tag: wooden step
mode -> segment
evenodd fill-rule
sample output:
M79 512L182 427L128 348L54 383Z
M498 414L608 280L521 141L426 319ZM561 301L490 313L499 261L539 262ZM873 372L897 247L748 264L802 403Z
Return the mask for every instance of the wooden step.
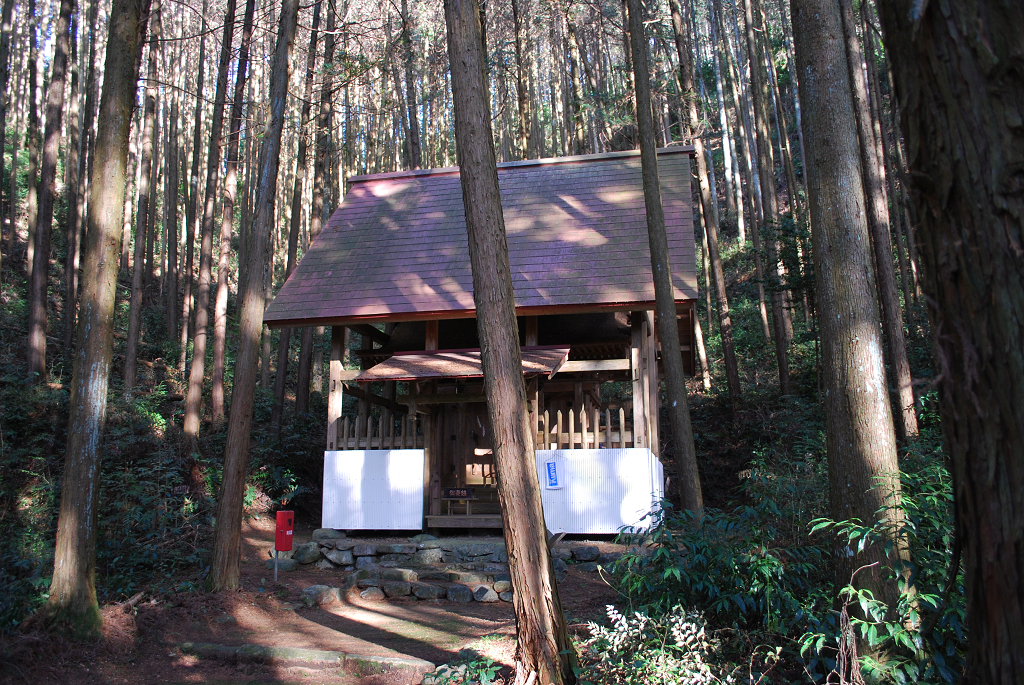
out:
M426 517L428 528L502 528L502 516L499 514L480 514L464 515L454 514L452 515L439 515Z

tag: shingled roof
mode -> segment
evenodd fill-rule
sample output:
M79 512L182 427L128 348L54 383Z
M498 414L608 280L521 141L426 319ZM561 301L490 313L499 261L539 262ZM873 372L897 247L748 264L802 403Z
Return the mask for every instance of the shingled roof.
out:
M274 299L264 318L269 326L342 324L371 320L399 321L472 317L475 311L459 170L450 168L352 177L347 196ZM612 153L499 164L499 178L517 311L522 315L653 308L654 302L639 152ZM681 302L697 297L690 185L689 146L659 149L659 168L676 299Z

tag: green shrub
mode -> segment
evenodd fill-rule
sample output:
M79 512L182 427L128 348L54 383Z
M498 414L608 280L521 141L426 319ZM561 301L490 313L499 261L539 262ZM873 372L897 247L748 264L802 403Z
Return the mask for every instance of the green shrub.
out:
M606 627L593 622L588 623L592 635L580 645L580 669L578 675L579 683L624 684L670 683L684 685L698 685L735 682L733 675L724 673L714 663L718 648L717 642L708 637L705 621L700 613L686 610L677 605L662 614L652 616L639 611L627 617L610 605L606 609L610 625Z
M816 520L813 529L831 530L854 550L876 543L885 545L887 554L892 551L893 540L903 540L910 559L888 572L895 574L900 593L895 606L887 606L868 591L848 585L837 593L844 604L859 605L860 613L850 616L852 630L880 654L861 658L861 665L876 681L938 683L957 683L964 673L966 644L964 587L954 534L952 481L941 455L941 437L936 428L927 428L902 457L901 470L903 524L894 532L883 519L869 527L858 521ZM827 608L812 615L808 629L800 639L802 653L808 656L812 668L835 668L829 654L844 636L839 628L836 611Z
M761 497L752 505L739 506L728 512L708 508L701 516L689 511L673 512L669 503L664 503L652 526L644 530L625 532L620 538L628 543L643 539L643 547L635 547L612 566L618 589L627 595L633 605L658 614L667 612L677 605L699 607L722 624L786 633L804 617L802 607L818 574L823 549L814 545L778 545L782 536L776 523L783 514L772 498Z

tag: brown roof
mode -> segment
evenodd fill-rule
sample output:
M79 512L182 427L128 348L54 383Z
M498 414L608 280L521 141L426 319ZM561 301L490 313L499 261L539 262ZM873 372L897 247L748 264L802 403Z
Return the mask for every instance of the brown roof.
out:
M480 349L463 350L404 352L397 353L386 360L360 373L354 380L360 382L383 381L406 381L448 378L483 378ZM567 359L570 347L523 347L522 352L522 365L524 375L546 375L550 378Z
M448 319L475 315L460 179L456 168L353 177L346 197L267 310L264 320L272 327L307 323L338 324L366 320ZM623 152L499 164L499 178L517 309L521 315L654 307L639 152ZM659 167L676 299L687 300L697 296L690 188L689 146L659 149Z

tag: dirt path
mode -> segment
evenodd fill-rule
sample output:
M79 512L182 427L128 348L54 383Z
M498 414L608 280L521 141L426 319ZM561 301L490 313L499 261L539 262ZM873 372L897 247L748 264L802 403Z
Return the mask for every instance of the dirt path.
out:
M299 597L303 589L315 584L340 585L340 571L302 567L293 573L281 573L277 585L264 563L273 541L273 522L265 518L244 523L241 590L237 592L183 594L164 602L142 601L133 618L118 607L105 608L107 640L100 646L22 644L34 656L0 669L0 682L45 685L52 683L114 684L215 683L238 685L245 683L321 683L333 685L419 683L420 674L409 672L380 673L351 662L345 667L290 662L268 664L200 658L183 652L178 646L188 642L236 646L251 644L267 647L301 648L387 657L409 657L439 664L455 659L466 647L496 662L510 664L514 647L514 617L511 603L462 603L400 599L373 602L352 594L334 606L302 608ZM570 570L560 587L563 604L572 625L602 615L605 605L615 600L614 592L594 574ZM307 539L311 530L297 530L297 543Z

